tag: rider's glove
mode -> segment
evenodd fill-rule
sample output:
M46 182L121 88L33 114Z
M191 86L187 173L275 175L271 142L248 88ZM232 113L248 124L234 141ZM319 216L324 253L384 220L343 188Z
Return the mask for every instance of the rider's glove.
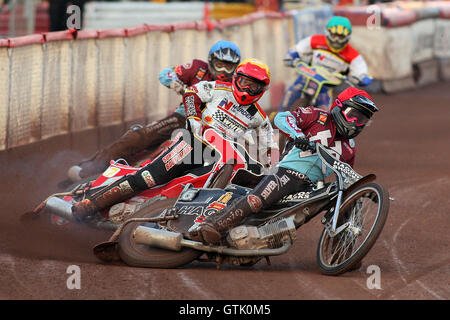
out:
M169 88L174 90L177 93L181 95L183 95L185 92L185 84L181 81L177 79L170 83Z
M370 84L371 82L372 84L373 78L370 77L366 75L364 75L364 77L360 80L359 85L362 86L366 86Z
M296 50L291 48L292 49L289 49L287 53L283 59L283 62L286 67L295 67L295 66L300 59L300 57L297 51Z
M360 77L354 76L350 76L349 78L350 82L351 82L355 85L362 86L366 86L370 84L373 80L372 78L366 75L362 75L364 76L358 76Z
M178 78L175 72L172 68L165 68L160 72L159 77L158 77L161 84L167 87L169 87L171 83L175 80L178 80Z
M196 118L190 117L188 118L187 119L187 130L188 128L191 132L199 137L203 136L202 135L202 125L200 120Z
M315 143L311 142L303 135L301 136L299 136L294 139L294 146L304 151L314 151Z

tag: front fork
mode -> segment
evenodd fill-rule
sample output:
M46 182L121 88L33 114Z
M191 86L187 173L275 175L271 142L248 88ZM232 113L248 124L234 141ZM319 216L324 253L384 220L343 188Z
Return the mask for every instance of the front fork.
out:
M330 210L322 219L322 223L325 224L325 228L330 238L332 238L347 228L350 223L348 221L337 228L337 222L339 217L341 202L342 204L342 199L344 191L339 189L338 193L335 206L333 211ZM333 212L331 219L330 218L330 213Z

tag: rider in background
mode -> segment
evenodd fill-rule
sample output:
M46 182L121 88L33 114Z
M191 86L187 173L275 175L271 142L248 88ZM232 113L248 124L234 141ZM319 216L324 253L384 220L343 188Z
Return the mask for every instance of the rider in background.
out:
M109 161L122 158L131 163L133 155L150 148L158 146L171 138L171 135L174 130L185 126L185 115L184 106L182 103L172 114L165 118L150 124L144 127L140 125L134 125L120 138L105 148L94 154L91 158L80 163L81 170L79 173L79 178L84 178L94 174L102 173L109 165ZM211 81L215 80L226 81L230 81L233 74L241 59L240 50L235 44L229 41L222 40L215 43L210 49L208 56L208 62L199 59L195 59L188 63L171 68L166 68L161 71L159 75L159 81L165 86L173 90L183 96L186 86L191 86L201 81Z
M298 42L294 48L289 49L283 61L287 67L295 67L298 61L303 61L312 66L321 66L333 73L337 72L343 74L347 74L349 81L358 86L367 86L372 82L372 78L368 76L368 69L366 63L361 55L349 43L352 31L352 26L350 22L346 17L334 16L329 21L327 25L325 34L315 35L306 38ZM294 107L293 103L300 98L306 79L301 75L286 91L279 107L279 111L287 111ZM317 99L316 106L324 110L329 110L333 97L332 88L324 85Z
M203 130L207 128L213 128L231 139L238 139L245 136L249 131L255 131L259 139L259 151L265 153L272 163L276 162L279 157L278 147L273 138L273 129L265 113L257 103L269 86L270 80L270 72L267 65L256 59L247 59L237 66L232 82L214 81L203 81L186 89L183 99L187 119L186 125L189 130L187 134L177 136L169 147L162 152L159 156L134 174L125 176L107 186L80 202L74 204L72 208L73 215L80 219L127 199L147 189L164 184L182 175L187 171L203 166L205 154L214 154L213 150L202 141Z
M269 207L285 196L305 190L332 173L331 169L327 168L324 172L321 160L318 155L310 151L316 141L333 149L340 161L346 162L353 167L356 149L353 139L362 131L374 113L378 110L368 93L364 91L353 87L349 87L339 94L329 113L314 107L298 108L292 112L288 111L278 113L274 120L275 125L287 136L289 140L275 174L265 176L258 185L249 192L247 196L241 197L222 210L221 214L208 217L197 229L190 232L190 236L194 240L206 243L218 243L226 232L240 223L251 214L256 214L261 210Z

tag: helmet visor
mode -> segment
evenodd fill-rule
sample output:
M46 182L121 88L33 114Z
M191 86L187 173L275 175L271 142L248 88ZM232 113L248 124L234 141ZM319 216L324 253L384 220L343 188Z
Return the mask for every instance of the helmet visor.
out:
M233 73L236 68L237 64L236 63L228 62L222 60L216 59L218 58L213 58L212 61L213 68L218 72L225 72L231 74Z
M245 76L246 75L239 75L237 79L237 84L240 90L248 92L250 95L255 96L260 94L264 92L266 86L263 82L253 78Z
M369 117L368 117L359 111L353 108L349 107L348 107L341 111L347 121L350 122L354 122L356 126L363 126L367 124L369 120Z

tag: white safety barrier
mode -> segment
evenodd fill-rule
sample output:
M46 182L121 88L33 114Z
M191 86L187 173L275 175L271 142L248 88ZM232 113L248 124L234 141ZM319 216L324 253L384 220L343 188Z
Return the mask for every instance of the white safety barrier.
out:
M330 15L330 7L324 6L303 11L281 12L257 12L240 17L213 21L206 20L167 24L143 24L135 27L100 30L64 31L0 40L0 150L12 148L51 137L90 129L127 124L136 121L150 122L165 116L179 104L181 98L158 82L158 74L163 68L182 64L194 58L206 59L209 46L221 39L233 41L240 47L243 59L253 57L260 59L268 64L272 73L271 87L261 100L262 107L267 111L276 111L286 85L290 85L296 73L285 67L281 61L287 50L303 37L315 33L320 33ZM370 73L382 83L382 89L388 92L413 87L440 79L450 79L450 2L423 4L421 8L405 9L392 4L382 7L380 24L368 24L373 14L364 7L333 8L334 14L347 15L355 26L351 42L361 53L368 63Z
M206 60L209 47L218 40L225 39L233 41L240 47L243 59L251 57L259 58L271 67L273 86L285 81L285 68L280 62L287 49L295 43L290 15L286 13L259 12L239 18L226 19L217 21L176 23L167 25L141 25L134 27L102 30L62 31L0 40L0 131L0 150L11 148L59 135L90 129L125 124L139 120L150 122L165 116L179 104L180 97L159 83L158 74L163 68L190 62L194 57ZM271 93L269 91L261 102L262 107L268 110L272 107Z

